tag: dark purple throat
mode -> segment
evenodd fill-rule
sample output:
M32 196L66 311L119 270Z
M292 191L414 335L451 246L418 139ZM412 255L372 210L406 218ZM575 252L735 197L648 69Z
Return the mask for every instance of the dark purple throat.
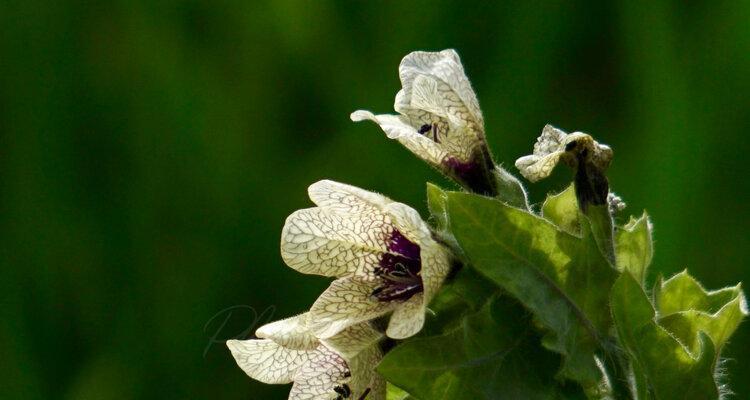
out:
M498 195L495 181L491 173L494 165L483 163L479 160L467 162L462 162L453 157L443 161L444 166L448 169L455 178L460 181L474 192L485 195L492 196Z
M390 252L383 255L374 273L381 278L382 284L373 291L372 295L380 301L403 301L407 300L417 293L422 292L423 288L421 276L421 264L420 247L401 234L398 230L394 230L388 240L388 248Z

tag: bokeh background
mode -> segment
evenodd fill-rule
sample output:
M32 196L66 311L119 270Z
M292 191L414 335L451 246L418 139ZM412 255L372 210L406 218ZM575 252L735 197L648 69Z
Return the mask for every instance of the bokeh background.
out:
M590 133L616 150L610 176L613 189L628 202L630 214L647 209L655 221L656 253L649 280L687 268L711 289L750 279L748 268L748 133L750 129L750 3L733 1L690 2L649 0L524 2L166 1L57 2L7 0L0 3L0 301L0 397L4 399L283 399L289 388L260 385L245 377L222 344L211 343L239 335L263 321L303 312L328 281L298 274L283 264L278 253L279 232L288 213L310 205L305 189L313 182L326 177L388 194L425 212L424 188L426 180L451 185L370 124L352 124L348 113L358 108L391 112L400 58L412 50L458 49L483 107L488 137L496 157L507 165L528 152L545 123ZM750 398L750 326L743 325L725 353L737 398ZM551 181L529 187L534 201L541 201L546 191L563 189L571 173L562 168Z

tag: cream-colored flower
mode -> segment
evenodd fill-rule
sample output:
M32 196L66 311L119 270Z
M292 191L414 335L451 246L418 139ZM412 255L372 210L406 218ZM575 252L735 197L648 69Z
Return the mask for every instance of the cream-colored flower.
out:
M279 321L263 326L256 331L256 336L260 339L240 340L229 340L227 344L238 365L250 377L264 383L273 384L293 383L289 400L335 400L365 398L369 400L385 400L385 382L374 370L383 356L376 343L384 336L375 330L367 323L354 325L336 335L324 340L317 339L307 327L310 314L303 314L298 316Z
M531 182L535 182L549 176L557 164L561 161L575 169L581 162L591 163L602 171L607 169L612 159L612 150L607 146L594 141L590 135L580 132L568 134L561 130L550 125L546 125L534 146L533 154L519 158L515 164L523 176Z
M319 297L310 310L310 326L317 337L328 338L351 326L393 312L386 333L389 337L399 339L411 336L418 332L424 324L426 307L441 285L450 268L450 253L434 240L428 227L414 209L378 194L340 183L324 180L309 186L309 196L318 207L299 210L288 217L282 232L281 251L284 261L291 267L301 272L339 278Z
M496 195L497 189L493 174L495 167L485 140L483 117L475 94L465 74L458 54L453 49L436 52L413 52L404 57L399 67L402 89L397 93L394 108L400 115L376 115L369 111L359 110L351 114L352 121L372 120L380 126L389 138L397 140L419 157L466 187L478 193Z

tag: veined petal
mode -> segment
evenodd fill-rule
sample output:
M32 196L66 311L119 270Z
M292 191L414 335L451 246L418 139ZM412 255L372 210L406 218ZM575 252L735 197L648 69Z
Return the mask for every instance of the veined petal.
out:
M423 326L425 321L425 305L423 293L419 293L399 305L394 311L390 319L386 332L387 336L394 339L404 339L412 336L419 332Z
M422 266L421 277L422 277L425 305L426 307L441 287L451 268L451 256L447 249L430 238L422 243L420 254L421 254Z
M447 118L439 116L422 109L412 107L412 103L411 98L406 96L405 89L400 89L395 98L394 109L400 114L407 118L410 126L417 131L425 125L434 126L440 136L439 140L449 132L450 126ZM431 137L435 142L435 136ZM430 134L428 131L423 134Z
M376 318L392 310L395 304L388 302L380 302L371 295L377 284L378 280L368 280L354 276L335 280L324 292L323 292L310 309L309 325L316 336L322 339L328 339L345 329L353 325Z
M562 151L558 151L544 156L534 155L530 155L519 158L515 163L515 165L523 176L531 182L536 182L549 176L555 168L564 152Z
M379 125L386 134L389 139L397 139L401 137L412 133L417 129L410 125L406 119L402 116L387 114L376 115L369 111L365 110L358 110L351 113L350 118L352 121L357 122L368 120L372 121Z
M403 87L406 92L407 97L411 98L413 94L411 90L417 77L427 75L438 79L448 88L440 90L444 93L451 93L450 97L455 96L455 99L450 98L455 107L462 107L468 113L467 117L472 118L479 126L483 125L483 119L475 93L465 73L458 54L452 48L438 52L431 52L417 51L409 54L403 58L399 67L399 73Z
M314 203L327 211L345 214L381 214L383 209L393 201L382 195L364 190L357 187L329 180L321 180L311 185L308 189L309 197Z
M435 144L448 157L452 157L464 162L470 161L479 147L484 145L484 136L482 123L477 123L468 112L461 101L446 84L428 75L419 75L413 81L411 98L405 98L406 89L402 89L397 95L396 102L394 106L398 112L408 117L413 127L419 127L417 134L423 140L427 139ZM445 155L440 161L445 162Z
M269 339L286 348L294 350L313 350L321 344L306 325L307 313L299 315L267 324L256 330L256 336L263 339Z
M326 212L323 208L311 208L296 211L287 218L281 237L281 254L284 261L291 267L303 273L337 277L355 274L364 276L370 274L379 260L380 254L388 251L386 242L393 229L387 215L383 213L344 214Z
M351 372L346 362L340 355L324 346L320 346L316 351L310 353L310 359L300 367L294 377L294 384L290 392L289 400L329 400L334 399L337 395L336 388L341 388L351 380Z
M382 376L375 372L373 378L371 382L371 391L367 398L366 396L364 400L386 400L387 396L387 382Z
M422 241L431 238L430 230L417 211L403 203L393 202L386 207L386 211L390 216L393 224L396 229L409 240L419 245Z
M395 139L413 153L439 170L443 169L442 163L447 158L449 154L444 147L425 136L421 135L415 131L399 137Z
M543 129L542 132L534 146L533 154L539 156L545 156L564 149L566 139L568 135L563 131L547 123Z
M410 104L412 108L420 109L444 118L449 118L451 115L448 111L449 100L444 97L444 93L440 93L440 82L436 79L430 76L424 75L417 75L413 81L412 94Z
M352 391L351 399L359 399L367 392L366 400L385 400L386 396L386 390L385 380L375 371L375 367L379 364L383 356L381 351L376 346L372 346L364 350L349 362L352 377L349 385Z
M253 339L249 340L227 340L227 345L240 368L250 377L261 382L269 384L282 384L292 382L298 369L309 360L309 352L287 349L269 339Z
M442 162L448 155L440 145L431 139L417 132L419 128L412 127L406 120L408 117L383 114L379 116L364 110L359 110L351 113L351 119L356 122L366 120L371 120L378 124L388 137L397 140L414 154L436 167L439 168Z
M548 177L561 160L574 167L579 163L577 157L584 157L585 163L591 163L603 171L608 167L612 157L612 150L607 146L594 141L590 135L580 132L566 133L561 130L550 125L546 125L534 146L533 154L519 158L515 164L523 176L533 182Z
M383 334L372 327L369 322L364 322L352 326L343 330L339 333L327 339L322 339L321 342L341 355L347 360L351 360L364 350L371 347L385 336Z
M447 84L430 76L424 75L418 75L413 82L412 93L410 101L410 108L422 110L447 120L450 125L463 127L470 126L479 131L483 131L483 127L476 122L474 118L457 95ZM455 130L451 130L451 133L446 133L449 139L455 135Z

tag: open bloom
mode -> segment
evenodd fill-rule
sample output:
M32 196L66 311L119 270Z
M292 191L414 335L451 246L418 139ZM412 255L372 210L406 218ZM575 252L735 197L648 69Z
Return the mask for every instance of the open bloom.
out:
M317 336L323 338L331 337L349 326L393 312L386 333L389 337L399 339L411 336L418 332L424 324L426 306L438 290L449 270L450 256L447 250L432 238L430 230L414 209L375 193L332 181L324 180L309 186L309 196L318 207L299 210L288 217L282 232L281 245L282 257L289 266L303 273L338 277L319 298L310 309L310 326Z
M356 399L385 400L385 381L373 370L383 356L376 343L384 336L375 330L367 323L355 325L326 340L318 340L307 327L308 313L262 326L255 332L260 339L240 340L229 340L227 344L238 365L250 377L264 383L273 384L282 384L294 382L289 396L289 400L327 400Z
M419 157L458 182L477 193L495 195L497 190L493 174L495 167L485 140L483 117L475 94L465 74L458 55L453 49L436 52L413 52L404 57L399 67L402 89L397 93L394 108L400 115L376 115L369 111L359 110L351 114L352 121L372 120L380 126L389 138L397 140Z
M559 162L563 162L576 170L575 185L577 198L584 212L588 204L601 205L608 204L608 182L604 172L610 165L613 155L611 148L606 145L597 143L590 135L580 132L568 134L550 125L546 125L534 146L533 154L519 158L515 164L523 176L532 182L536 182L549 176ZM613 206L620 208L619 202Z

